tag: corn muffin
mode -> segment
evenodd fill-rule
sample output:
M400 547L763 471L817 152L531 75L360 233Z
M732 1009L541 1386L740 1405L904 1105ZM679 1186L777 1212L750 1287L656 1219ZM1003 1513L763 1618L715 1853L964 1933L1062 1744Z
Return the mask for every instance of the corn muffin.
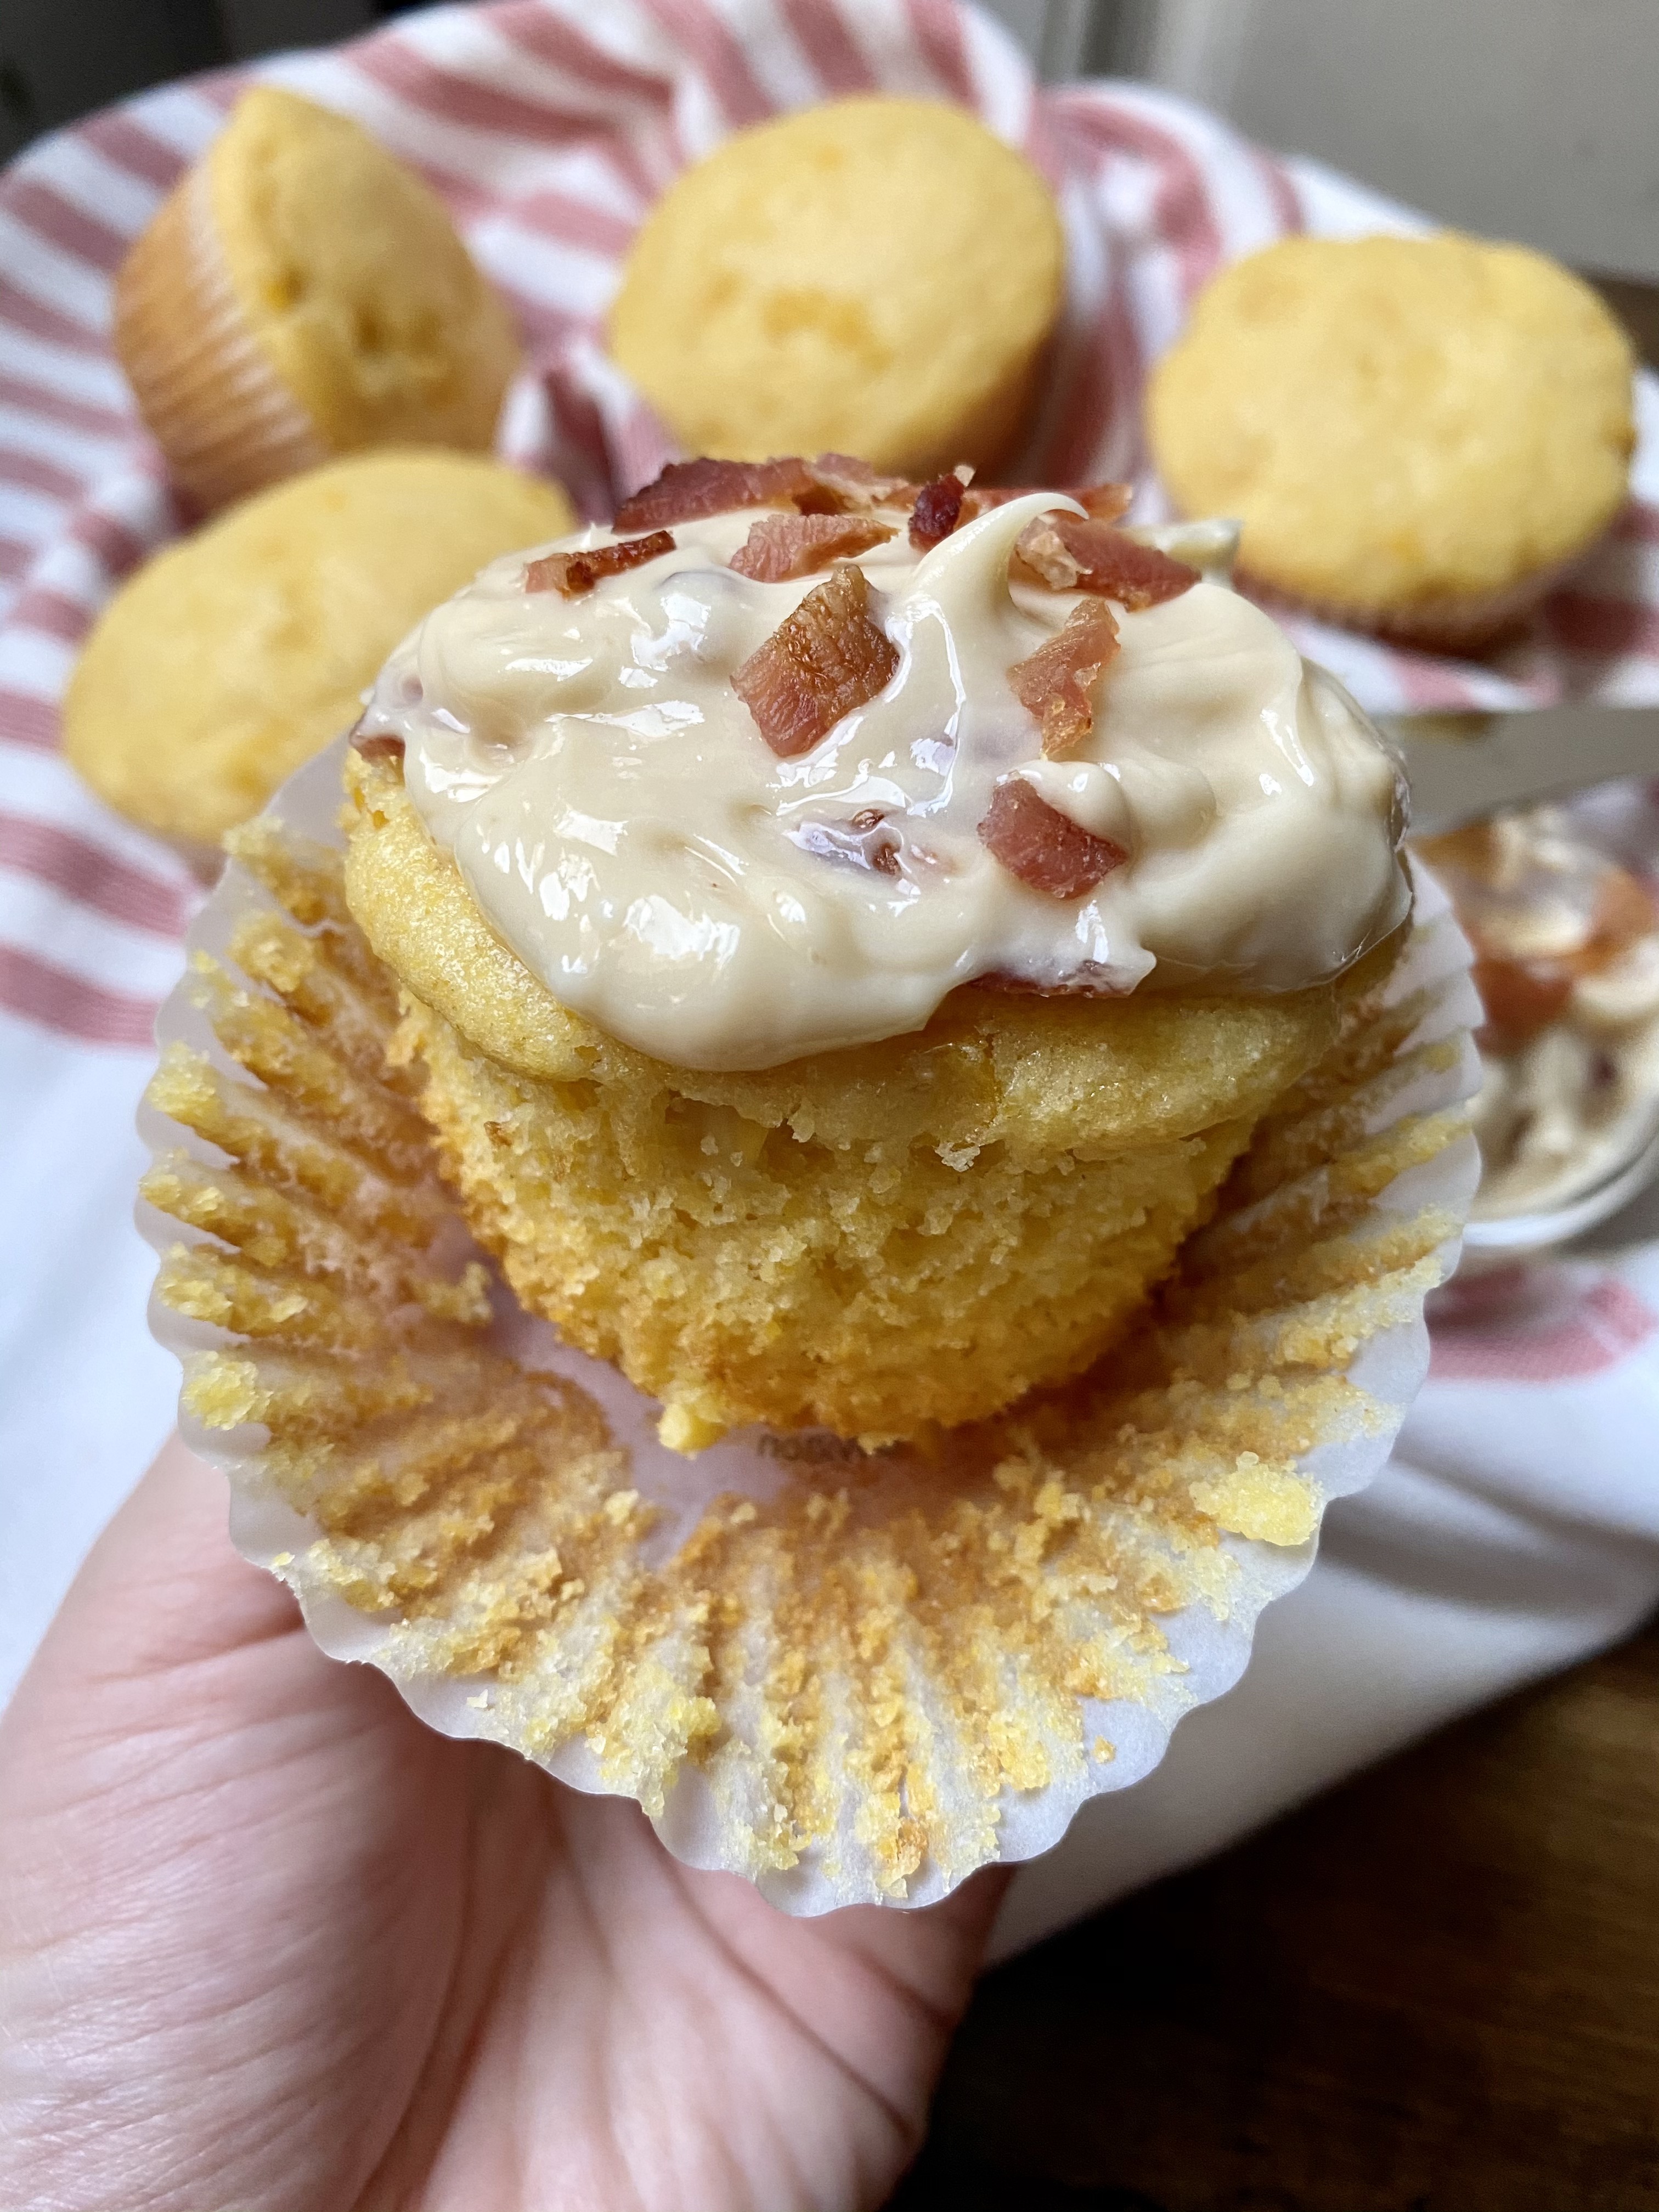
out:
M1514 626L1604 529L1624 501L1633 444L1633 351L1622 329L1586 283L1532 250L1445 234L1425 238L1286 239L1225 269L1200 295L1186 332L1154 369L1146 416L1157 469L1178 509L1189 514L1228 514L1242 521L1241 573L1262 587L1340 621L1409 643L1475 650Z
M685 463L625 506L616 524L500 562L419 628L382 672L348 761L351 909L407 994L398 1052L418 1063L443 1169L522 1302L664 1402L664 1441L695 1449L734 1425L828 1429L869 1446L976 1419L1097 1360L1205 1214L1258 1119L1322 1056L1362 1002L1408 912L1396 767L1358 709L1246 599L1060 494L1018 494L949 527L934 498L830 455L816 462Z
M418 450L350 456L268 490L151 560L121 588L94 628L70 678L64 708L64 747L73 766L111 806L199 858L212 853L224 830L257 811L289 774L356 720L366 686L410 625L506 548L569 528L576 518L563 489L483 458Z
M259 86L246 94L205 155L182 179L126 258L115 283L113 343L146 422L185 499L204 512L337 454L378 446L428 445L488 451L520 346L508 308L473 263L435 193L354 122L276 87Z
M656 204L632 245L609 325L611 352L687 451L748 459L826 447L857 454L884 469L929 475L960 459L989 468L1012 447L1026 412L1040 356L1058 315L1064 281L1064 240L1052 195L1026 161L960 108L916 100L869 96L833 102L744 130L680 177Z

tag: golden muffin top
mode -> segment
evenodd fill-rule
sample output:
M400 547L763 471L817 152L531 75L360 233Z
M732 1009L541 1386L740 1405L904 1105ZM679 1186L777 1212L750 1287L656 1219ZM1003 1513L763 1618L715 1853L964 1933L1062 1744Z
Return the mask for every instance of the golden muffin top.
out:
M1147 398L1147 424L1155 460L1170 495L1186 514L1234 515L1242 522L1241 567L1264 583L1311 601L1383 613L1499 592L1576 555L1601 532L1624 501L1633 441L1632 347L1589 287L1541 253L1444 233L1430 238L1286 239L1224 270L1200 296L1186 333L1156 367Z
M212 237L239 307L256 341L334 450L412 441L487 449L520 347L507 306L474 264L437 195L355 122L276 87L258 86L245 94L205 158L204 185Z
M1065 243L1048 187L1024 159L960 108L915 100L871 97L829 103L741 131L678 179L655 206L635 240L609 323L611 351L688 451L744 459L831 447L920 477L963 459L988 466L1018 428L1036 354L1055 320L1062 293Z
M418 617L506 548L571 527L575 516L562 489L478 457L427 451L390 452L341 459L262 493L149 562L122 587L94 629L70 680L64 712L64 748L75 769L119 812L173 837L205 846L258 809L285 776L356 720L362 693L387 653Z

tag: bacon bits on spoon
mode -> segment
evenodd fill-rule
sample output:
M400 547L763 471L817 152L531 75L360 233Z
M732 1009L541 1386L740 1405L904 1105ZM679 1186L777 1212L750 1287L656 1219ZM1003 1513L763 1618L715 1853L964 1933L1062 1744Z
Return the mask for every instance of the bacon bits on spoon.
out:
M1104 877L1127 860L1128 854L1113 840L1096 836L1048 804L1029 782L1017 777L998 786L977 830L981 842L1000 864L1030 889L1065 902L1092 890Z
M1065 757L1088 739L1094 727L1091 689L1119 651L1118 624L1104 605L1087 605L1076 607L1060 630L1007 671L1013 693L1042 725L1042 752L1048 758Z
M548 555L526 565L524 586L527 593L554 590L569 599L586 594L603 579L617 574L676 550L676 542L669 532L659 529L641 537L573 553Z
M868 584L862 570L849 562L808 594L775 633L733 672L732 682L773 752L787 758L807 750L843 717L881 692L898 667L899 653L868 612Z
M856 556L895 536L895 527L868 516L854 514L807 515L777 514L755 521L746 539L728 563L732 570L756 581L775 582L802 577L837 560Z

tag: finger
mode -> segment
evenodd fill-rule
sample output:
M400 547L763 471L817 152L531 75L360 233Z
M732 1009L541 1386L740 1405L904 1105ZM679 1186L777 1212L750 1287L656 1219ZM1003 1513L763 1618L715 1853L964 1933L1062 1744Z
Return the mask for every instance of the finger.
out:
M880 1970L907 1990L920 2006L936 2017L953 2023L964 2004L981 1965L994 1921L1012 1875L1011 1867L994 1866L981 1869L935 1906L898 1910L885 1906L855 1906L829 1915L813 1925L826 1942Z
M279 1582L240 1559L228 1535L228 1492L222 1477L189 1452L174 1436L92 1548L0 1724L0 1742L47 1717L37 1708L75 1706L101 1684L158 1674L285 1632L298 1624L298 1608Z

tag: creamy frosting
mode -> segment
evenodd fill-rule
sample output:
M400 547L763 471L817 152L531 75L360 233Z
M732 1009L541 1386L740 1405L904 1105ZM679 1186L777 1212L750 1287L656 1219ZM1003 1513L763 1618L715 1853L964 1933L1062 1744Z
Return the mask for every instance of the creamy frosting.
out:
M1036 514L1075 503L1043 493L1008 501L918 556L898 514L893 538L861 556L871 611L899 653L890 682L798 758L774 755L731 680L825 573L778 584L750 581L727 566L758 516L754 508L673 525L674 549L575 598L524 587L530 557L617 542L600 527L497 562L422 623L392 657L373 691L362 728L403 738L407 792L498 934L562 1002L636 1048L685 1067L745 1069L917 1030L957 985L990 975L1046 990L1167 987L1282 993L1337 975L1404 918L1410 899L1396 850L1404 820L1398 767L1376 732L1334 679L1307 664L1270 618L1213 577L1139 613L1115 607L1121 648L1096 690L1093 734L1073 758L1043 759L1038 724L1012 694L1007 671L1061 626L1080 597L1009 579L1013 543ZM1066 902L1026 887L987 850L977 834L998 784L1012 777L1129 856L1089 893Z
M1477 953L1492 1024L1481 1038L1482 1084L1472 1113L1484 1169L1473 1212L1483 1220L1548 1212L1567 1205L1630 1164L1659 1129L1659 904L1581 835L1564 810L1549 805L1500 817L1479 829L1429 842L1425 855L1443 872ZM1522 991L1558 980L1559 1004L1546 998L1532 1007L1528 1030L1507 1033L1497 1024L1514 1001L1517 969Z

